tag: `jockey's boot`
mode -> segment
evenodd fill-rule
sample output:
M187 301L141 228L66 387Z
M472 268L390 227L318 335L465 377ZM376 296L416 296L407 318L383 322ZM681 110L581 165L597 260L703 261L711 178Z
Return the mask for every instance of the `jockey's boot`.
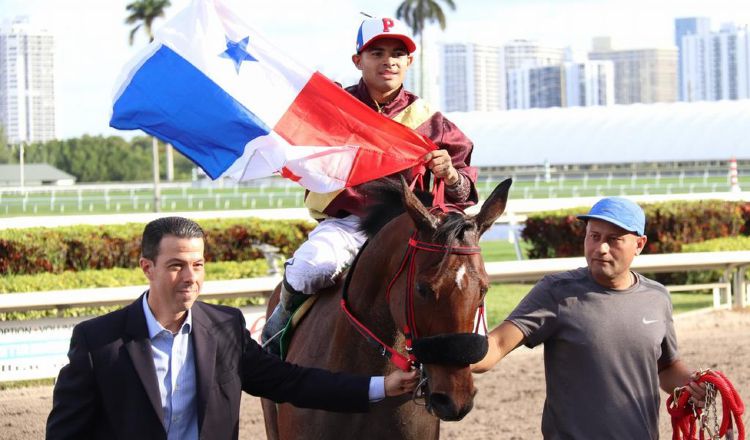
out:
M280 347L281 333L289 321L293 312L308 298L308 296L292 288L284 279L282 283L279 302L266 322L262 331L261 338L264 347L268 352L276 355L280 355Z

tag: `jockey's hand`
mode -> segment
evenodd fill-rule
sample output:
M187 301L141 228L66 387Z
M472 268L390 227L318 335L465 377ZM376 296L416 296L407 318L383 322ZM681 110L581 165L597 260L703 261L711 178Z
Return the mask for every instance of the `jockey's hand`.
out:
M413 369L411 371L407 372L397 369L384 378L385 393L387 397L398 396L406 393L411 392L415 389L418 382L418 371Z
M453 167L451 158L447 150L438 149L426 154L422 159L428 169L433 173L435 177L443 179L448 186L452 186L458 183L460 177L457 170Z
M700 383L696 382L696 381L701 373L699 372L694 372L690 378L690 382L686 386L687 391L692 395L688 401L696 407L702 408L705 406L706 388L705 383Z

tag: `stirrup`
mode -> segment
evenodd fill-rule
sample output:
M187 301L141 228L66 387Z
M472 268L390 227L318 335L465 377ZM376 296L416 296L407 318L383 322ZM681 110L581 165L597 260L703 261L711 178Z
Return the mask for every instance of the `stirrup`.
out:
M271 336L265 341L260 344L262 348L268 350L266 351L272 352L272 347L270 346L274 344L274 340L275 341L277 345L280 341L281 335L283 334L284 328L283 328Z
M280 345L281 335L288 324L291 317L291 315L280 303L266 322L261 333L261 337L262 347L266 348L271 353L278 355L280 355Z

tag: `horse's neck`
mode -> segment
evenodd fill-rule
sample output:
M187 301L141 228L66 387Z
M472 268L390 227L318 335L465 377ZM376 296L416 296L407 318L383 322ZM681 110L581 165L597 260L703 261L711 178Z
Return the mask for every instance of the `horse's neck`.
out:
M366 325L376 326L383 331L383 335L391 344L396 334L396 327L391 314L389 302L386 298L386 288L393 278L397 275L413 229L412 223L407 215L402 215L389 223L374 237L370 241L360 257L356 267L351 268L354 270L349 288L349 299L350 307L356 316ZM405 272L398 277L406 277Z

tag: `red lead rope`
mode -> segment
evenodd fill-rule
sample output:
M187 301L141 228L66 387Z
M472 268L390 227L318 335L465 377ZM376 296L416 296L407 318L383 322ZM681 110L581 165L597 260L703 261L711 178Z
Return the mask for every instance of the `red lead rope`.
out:
M712 384L721 396L723 412L722 420L717 432L711 432L704 419L703 409L695 407L689 403L690 395L686 387L676 389L674 394L669 396L666 403L668 412L671 416L673 431L673 440L696 440L696 430L700 431L700 440L704 440L704 433L708 428L710 439L724 437L728 430L732 428L732 419L737 426L738 435L737 440L745 440L745 432L742 417L744 410L744 405L738 393L732 384L722 372L714 370L707 370L695 380L699 383ZM701 421L701 426L696 426L696 421Z

